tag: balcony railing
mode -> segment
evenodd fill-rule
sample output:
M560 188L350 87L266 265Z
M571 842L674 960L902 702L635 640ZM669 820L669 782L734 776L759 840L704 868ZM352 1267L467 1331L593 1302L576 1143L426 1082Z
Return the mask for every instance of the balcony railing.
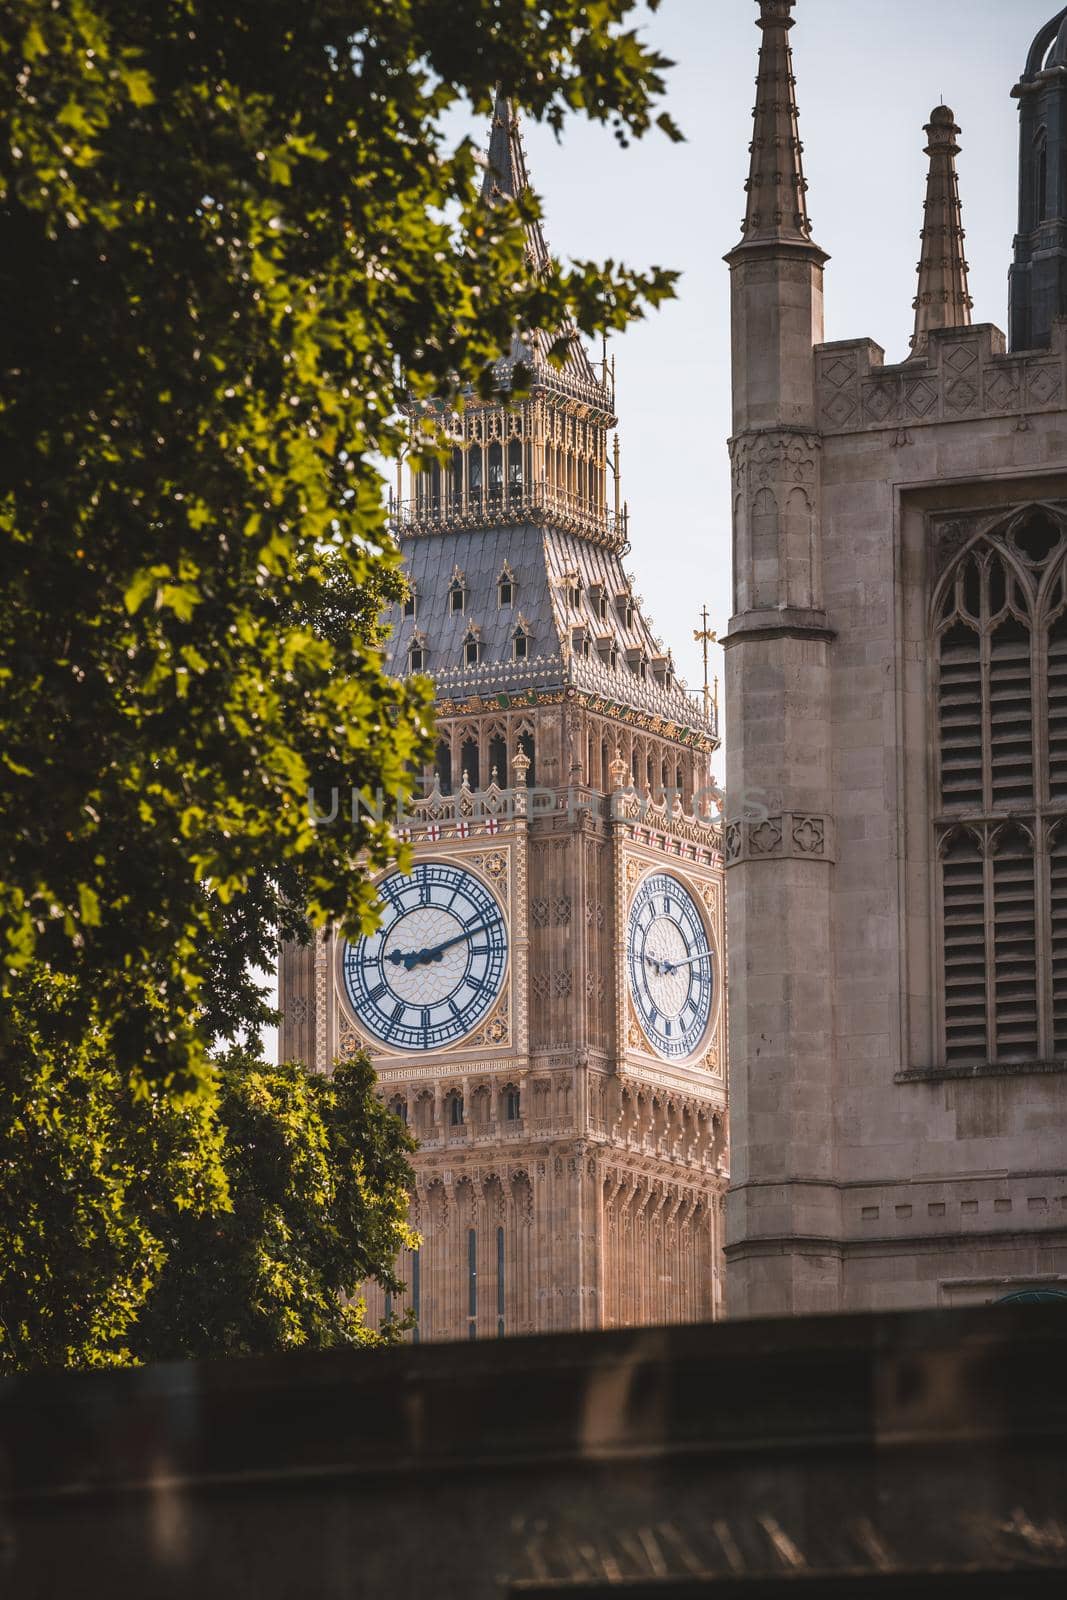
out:
M527 486L514 485L482 491L469 489L465 496L446 492L440 499L422 498L391 502L392 525L397 536L419 537L460 530L472 530L488 526L511 526L527 523L550 523L566 532L575 532L622 556L629 551L627 511L617 514L582 495L545 483Z
M517 661L487 662L472 666L460 665L431 671L438 699L464 699L475 695L487 697L524 688L572 687L699 732L718 740L718 709L712 704L705 709L703 695L689 693L683 681L676 679L669 684L658 683L653 677L642 678L621 662L613 669L594 656L548 654Z

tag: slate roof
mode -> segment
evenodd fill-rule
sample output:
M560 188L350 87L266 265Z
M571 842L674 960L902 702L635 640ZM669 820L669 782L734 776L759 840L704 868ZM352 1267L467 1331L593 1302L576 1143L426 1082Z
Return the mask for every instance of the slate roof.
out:
M387 647L390 670L404 676L409 670L409 650L415 633L426 652L424 668L435 680L440 698L500 688L515 692L527 687L567 682L600 692L625 705L704 727L703 708L679 681L665 687L655 681L650 667L644 680L627 664L627 651L661 662L664 656L634 596L629 623L617 599L631 594L631 585L618 554L576 534L528 523L400 539L406 572L416 594L416 617L404 617L400 606L392 606L385 616L392 633ZM473 623L481 646L478 667L466 667L463 644ZM514 661L513 638L520 616L529 634L528 658ZM451 612L450 589L457 568L465 587L463 613ZM614 640L620 656L613 671L597 651L597 641ZM511 605L501 606L497 582L507 566L513 585ZM592 646L588 659L574 654L574 634L579 628L587 633ZM594 600L598 588L607 595L606 615L601 617ZM581 601L573 603L574 578L581 579Z

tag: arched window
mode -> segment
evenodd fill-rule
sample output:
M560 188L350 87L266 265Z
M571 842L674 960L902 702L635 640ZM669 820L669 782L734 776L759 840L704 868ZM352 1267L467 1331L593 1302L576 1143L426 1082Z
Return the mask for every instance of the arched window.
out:
M510 1122L518 1121L520 1117L520 1091L514 1084L507 1084L503 1091L504 1113L504 1120Z
M521 441L514 439L508 443L507 474L509 499L514 500L521 499L523 487L523 449Z
M489 445L487 454L488 458L488 487L490 499L500 501L503 495L504 479L503 448L499 442L495 441Z
M464 739L461 748L461 773L465 775L468 784L471 789L477 790L480 786L479 749L477 740L473 736L469 736Z
M944 591L939 624L939 714L941 793L943 807L979 811L1002 807L1016 808L1032 803L1034 785L1032 738L1030 602L1025 582L999 549L983 544L964 556Z
M1048 170L1047 129L1041 128L1035 138L1035 217L1037 224L1045 221L1048 216Z
M1067 1052L1067 821L1061 821L1067 787L1067 522L1047 507L1025 509L966 545L935 591L932 619L938 764L934 817L940 919L942 1052L946 1064L1043 1060Z
M491 781L495 781L502 788L507 787L507 742L502 734L497 734L490 738L488 753Z
M390 1103L389 1109L396 1116L406 1125L408 1121L408 1107L406 1099L401 1096L397 1096Z
M456 1092L449 1096L449 1107L448 1122L451 1127L461 1127L464 1123L464 1107L463 1098L460 1093Z
M467 451L468 495L470 501L475 504L480 504L483 494L483 452L480 445L471 445Z
M449 742L445 740L438 740L436 747L435 759L440 789L443 795L450 795L452 791L452 768L451 747Z

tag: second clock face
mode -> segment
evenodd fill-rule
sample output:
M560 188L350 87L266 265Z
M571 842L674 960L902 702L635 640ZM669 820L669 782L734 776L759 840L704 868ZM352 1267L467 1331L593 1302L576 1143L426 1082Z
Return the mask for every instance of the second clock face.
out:
M683 1058L694 1054L710 1023L713 1003L713 959L703 919L689 890L678 880L666 874L653 873L639 887L630 912L627 946L628 975L632 997L645 1033L654 1049L665 1058Z
M376 1039L398 1051L423 1052L452 1045L474 1029L485 1016L503 989L508 955L508 941L503 911L494 895L471 873L451 863L418 862L410 874L394 871L377 886L384 916L376 932L344 946L342 968L347 994L360 1024Z

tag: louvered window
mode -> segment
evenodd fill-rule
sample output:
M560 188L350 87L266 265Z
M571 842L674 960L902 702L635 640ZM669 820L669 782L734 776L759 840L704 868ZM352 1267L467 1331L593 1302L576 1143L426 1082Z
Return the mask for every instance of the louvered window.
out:
M1047 656L1048 741L1049 791L1052 799L1067 800L1067 609L1061 609L1049 626ZM1057 583L1052 598L1063 608L1063 582L1062 577Z
M1021 1062L1067 1055L1067 569L1067 507L1025 509L975 538L941 580L935 596L934 645L938 747L938 792L935 830L939 867L943 1055L946 1063Z
M980 809L982 800L982 705L979 636L975 628L961 620L942 636L940 650L939 708L941 729L941 777L942 799L945 808L959 805Z
M1006 804L1014 809L1032 804L1033 792L1032 731L1030 662L1031 640L1029 627L1012 616L1005 616L990 636L989 699L992 804L996 806Z
M943 862L943 915L946 1056L949 1062L985 1057L987 1048L984 863L980 842L969 830L960 830L947 841Z
M1055 1053L1067 1055L1067 827L1061 826L1053 838L1050 856L1050 909L1051 987L1053 1044Z
M1024 1059L1035 1056L1038 1047L1034 873L1035 864L1032 843L1020 828L1008 826L995 839L992 865L994 926L993 1018L996 1035L996 1059Z

